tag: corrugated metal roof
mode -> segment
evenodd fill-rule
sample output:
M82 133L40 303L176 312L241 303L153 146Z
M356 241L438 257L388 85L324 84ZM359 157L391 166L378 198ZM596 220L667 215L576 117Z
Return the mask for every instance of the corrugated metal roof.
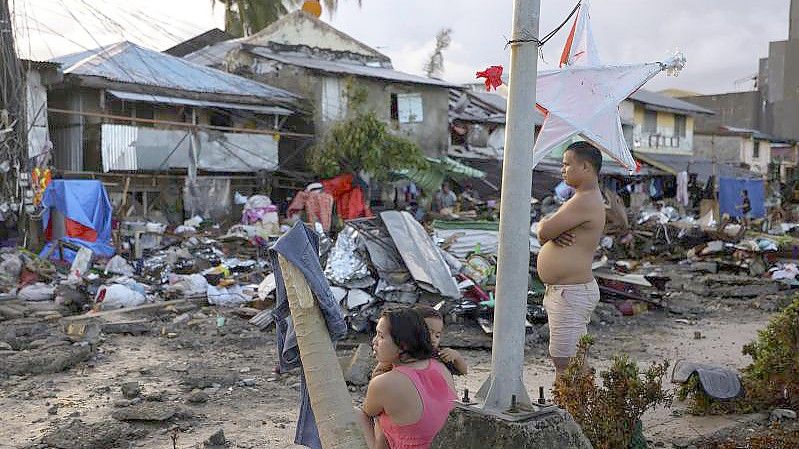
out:
M101 77L112 81L195 92L234 95L281 101L293 101L300 97L287 91L208 67L197 64L184 59L141 47L126 41L97 49L55 58L50 61L62 64L64 74Z
M699 106L692 103L643 89L642 88L630 95L629 99L635 101L668 109L680 112L696 113L714 115L714 111Z
M457 119L469 122L505 124L506 113L504 108L500 109L482 100L471 92L451 89L449 93L449 114L451 119Z
M153 103L184 105L203 107L213 107L225 109L230 109L245 110L262 114L291 115L293 111L283 108L275 106L252 105L213 101L195 100L191 99L129 92L114 90L106 90L106 92L122 100L139 101Z
M773 138L767 134L755 129L745 128L741 127L727 126L721 126L722 129L732 133L743 134L751 135L753 138L766 140L770 140Z
M714 162L708 159L691 155L662 154L635 152L635 157L646 163L674 174L684 171L690 173L697 174L700 180L704 180L714 174L718 177L728 177L748 179L762 179L762 176L747 169L733 164Z
M277 61L282 63L330 73L360 76L413 84L420 84L461 89L460 85L441 80L400 72L389 68L361 65L308 57L295 54L275 53L265 47L255 46L245 46L247 50L257 56Z

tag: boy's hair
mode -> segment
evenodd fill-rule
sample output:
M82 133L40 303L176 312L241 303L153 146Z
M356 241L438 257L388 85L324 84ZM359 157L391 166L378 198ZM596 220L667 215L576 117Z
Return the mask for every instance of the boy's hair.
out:
M407 358L412 358L418 360L424 360L433 357L434 350L430 338L430 334L427 326L420 314L411 308L396 308L385 310L381 314L389 323L389 330L392 340L400 350L400 359Z
M578 160L589 163L594 169L596 174L599 175L602 165L602 154L597 148L590 143L585 141L581 141L570 144L565 151L571 151Z
M439 311L432 307L428 305L418 304L413 307L413 310L417 312L423 319L431 318L440 319L443 321L443 315Z

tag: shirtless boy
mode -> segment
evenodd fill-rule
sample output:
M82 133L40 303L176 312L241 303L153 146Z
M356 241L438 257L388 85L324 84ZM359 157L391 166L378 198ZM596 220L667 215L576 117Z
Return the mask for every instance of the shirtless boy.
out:
M587 333L587 325L600 296L599 289L591 270L594 253L602 235L605 223L605 207L598 183L598 178L602 160L600 151L588 142L578 142L569 146L564 154L561 172L565 182L575 189L575 194L553 215L539 222L538 237L542 245L537 260L538 277L547 285L543 303L547 311L550 334L549 351L556 369L557 377L563 373L571 358L576 355L576 346L579 338Z

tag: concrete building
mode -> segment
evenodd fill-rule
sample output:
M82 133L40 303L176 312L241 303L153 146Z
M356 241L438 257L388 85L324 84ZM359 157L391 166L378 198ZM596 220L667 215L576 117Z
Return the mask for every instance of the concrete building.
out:
M189 169L192 123L204 128L193 136L199 139L202 150L195 161L199 170L229 172L254 172L260 170L274 170L278 164L278 123L296 112L299 96L286 91L126 42L121 42L106 47L56 58L52 61L60 64L64 75L62 83L51 85L48 93L51 133L55 144L54 157L55 167L60 170L100 172L150 170L161 171Z
M725 93L710 95L685 96L683 99L717 112L717 116L705 117L697 123L697 129L706 130L713 130L725 125L759 130L769 135L784 139L799 140L799 92L799 1L791 0L789 35L787 40L770 42L768 57L759 59L759 72L756 79L756 91Z
M724 126L712 131L696 131L696 138L695 155L710 160L715 163L739 165L747 167L753 172L765 178L768 174L771 161L772 143L774 139L758 130L728 126Z
M772 142L770 146L771 152L772 169L776 171L774 176L779 175L779 180L786 183L795 179L798 175L796 167L799 162L799 143L788 141L786 142Z
M632 135L632 148L635 153L670 154L676 154L689 155L693 153L694 143L694 130L697 117L712 116L714 111L684 101L646 90L640 89L631 95L621 106L621 112L622 120L633 122Z
M389 57L301 10L289 14L252 36L226 41L209 46L185 56L189 61L218 68L286 89L309 99L314 133L320 135L332 124L344 118L348 112L348 87L351 83L366 90L365 107L371 109L397 133L417 143L426 155L432 157L444 157L447 153L450 139L448 110L449 89L461 87L442 80L395 71Z

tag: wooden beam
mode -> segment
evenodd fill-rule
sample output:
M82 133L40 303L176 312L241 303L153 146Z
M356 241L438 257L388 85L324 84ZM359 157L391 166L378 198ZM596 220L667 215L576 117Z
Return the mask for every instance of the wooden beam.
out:
M71 115L75 115L87 117L102 118L113 120L125 121L132 123L143 123L186 128L215 130L220 131L236 132L252 134L271 135L278 135L282 137L299 137L312 138L316 135L309 134L279 131L280 130L266 130L242 128L195 124L183 122L179 122L151 119L137 118L125 116L121 116L103 113L78 111L55 108L48 108L48 113Z

